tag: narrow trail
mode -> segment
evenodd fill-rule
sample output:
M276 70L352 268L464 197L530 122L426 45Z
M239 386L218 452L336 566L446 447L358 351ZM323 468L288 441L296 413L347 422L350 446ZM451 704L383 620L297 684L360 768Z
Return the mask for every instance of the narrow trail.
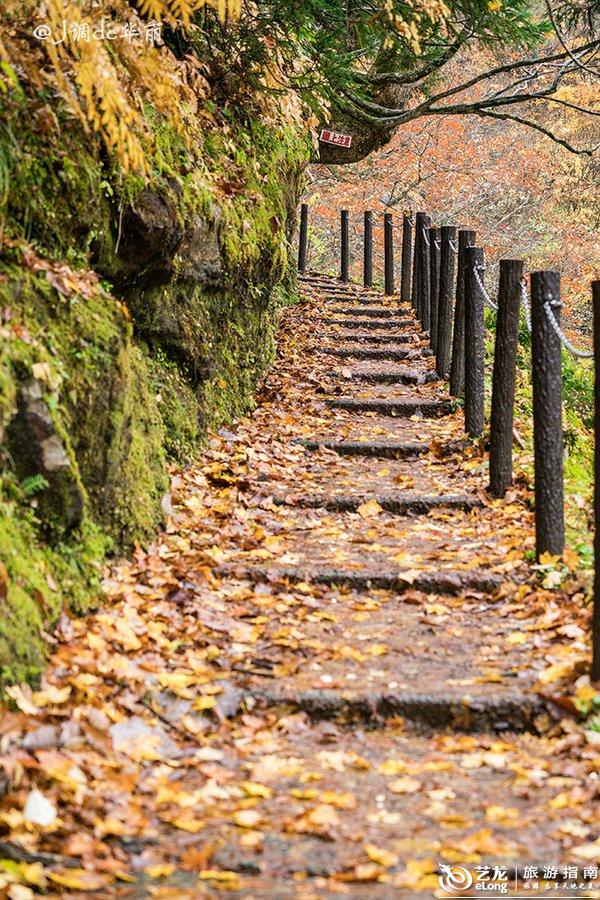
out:
M268 376L255 414L214 435L201 462L174 477L174 516L156 544L115 567L107 582L108 603L82 619L62 619L41 691L13 690L18 711L4 713L1 728L4 780L2 854L25 860L50 896L203 897L229 892L244 898L450 896L438 887L439 864L488 865L510 866L590 861L597 837L598 752L573 725L556 728L557 710L543 694L549 672L575 666L585 655L584 634L567 597L535 586L526 553L533 548L533 527L524 489L499 503L486 498L484 451L463 441L462 413L455 410L411 312L390 299L316 276L303 281L304 301L284 317L278 364Z

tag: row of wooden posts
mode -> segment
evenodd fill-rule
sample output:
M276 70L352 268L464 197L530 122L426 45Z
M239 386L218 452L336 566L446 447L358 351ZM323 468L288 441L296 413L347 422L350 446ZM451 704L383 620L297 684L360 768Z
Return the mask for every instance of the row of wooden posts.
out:
M545 553L561 556L565 544L563 459L564 445L562 414L562 341L546 310L549 302L556 322L560 323L560 274L555 271L533 271L529 277L530 295L524 276L524 261L517 259L502 259L499 263L499 277L489 436L489 493L502 498L513 481L513 428L517 354L521 305L531 297L531 335L535 500L536 558ZM476 245L476 232L447 225L435 228L426 212L404 213L401 226L394 226L392 213L384 213L384 294L395 295L394 228L402 227L399 303L411 304L434 354L438 377L449 380L450 395L464 399L465 432L474 440L482 437L485 425L484 352L485 261L484 250ZM594 351L596 383L595 410L596 435L595 469L600 472L600 280L592 283L594 314ZM369 289L373 283L373 213L365 210L363 222L363 285ZM600 679L600 565L595 566L592 679ZM340 211L340 281L349 282L350 243L348 210ZM308 206L301 205L298 269L303 274L307 268L308 240ZM595 558L600 561L600 485L596 482L594 500L596 530L594 542Z

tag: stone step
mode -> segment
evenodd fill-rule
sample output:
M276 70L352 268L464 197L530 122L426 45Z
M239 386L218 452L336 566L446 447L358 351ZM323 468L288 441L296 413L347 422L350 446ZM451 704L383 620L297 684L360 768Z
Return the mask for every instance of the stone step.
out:
M335 293L323 292L323 297L326 302L349 302L354 304L371 305L379 305L384 308L403 312L405 314L411 310L411 305L405 301L401 303L393 298L388 300L378 295L372 295L356 293Z
M353 412L377 412L386 416L407 417L418 415L425 417L438 417L451 413L453 408L453 402L449 400L427 400L421 399L403 400L368 399L348 398L342 397L338 398L329 398L325 401L330 408L341 409Z
M305 582L364 591L375 589L387 590L400 596L408 591L420 591L426 594L435 594L457 596L465 592L493 594L499 589L502 583L502 578L495 574L464 570L451 570L438 572L408 573L397 572L337 570L315 568L311 571L301 568L264 567L235 563L218 566L216 570L217 575L247 579L253 582L283 580L293 583Z
M479 498L463 494L420 495L414 492L404 492L390 495L372 495L328 496L308 495L296 497L273 497L273 502L277 505L292 505L304 508L322 508L332 512L355 512L366 502L374 500L387 512L397 515L418 514L425 514L434 509L438 508L459 509L468 511L482 505Z
M296 692L290 689L282 691L256 688L251 693L253 698L270 707L282 707L296 711L304 711L314 720L375 723L380 719L383 726L386 719L399 717L413 723L433 728L468 733L506 732L539 734L536 721L547 712L547 705L539 696L513 691L505 691L494 696L476 696L470 693L459 695L440 693L429 694L391 689L381 692L374 691L349 695L344 690L316 689Z
M337 332L326 332L327 337L338 340L343 343L365 342L372 344L393 344L394 342L409 343L421 343L421 335L417 332L413 330L407 332L399 331L395 329L389 329L387 333L381 334L370 332L351 331Z
M386 319L368 319L364 320L356 319L335 319L324 317L318 320L327 325L336 326L346 329L352 328L377 329L385 329L389 331L400 328L413 326L416 330L418 324L415 319L410 318ZM346 334L340 333L340 337L346 337Z
M405 332L392 333L384 336L385 340L382 340L381 337L376 335L375 338L379 337L380 340L375 340L374 343L381 343L386 341L389 343L417 343L420 339L420 335L413 331ZM370 334L363 334L351 332L341 334L332 332L328 332L326 336L344 342L372 341L374 337Z
M431 356L431 350L427 348L423 349L395 349L393 345L388 347L370 347L360 346L349 348L339 348L317 347L318 352L344 359L371 360L379 360L400 361L409 359L414 360L426 358Z
M359 317L363 316L371 318L396 319L405 317L400 310L392 309L388 307L372 306L358 306L354 307L333 307L331 311L337 316L339 315Z
M416 385L430 383L440 379L435 371L418 372L409 370L403 371L383 370L379 371L357 370L352 372L349 378L344 377L344 381L353 381L376 384L393 384ZM332 371L325 373L333 377L339 377L340 372Z
M352 456L391 459L406 459L426 455L429 451L428 444L413 442L373 441L347 441L325 440L296 439L291 442L300 444L310 451L314 451L324 448L332 450L342 456Z

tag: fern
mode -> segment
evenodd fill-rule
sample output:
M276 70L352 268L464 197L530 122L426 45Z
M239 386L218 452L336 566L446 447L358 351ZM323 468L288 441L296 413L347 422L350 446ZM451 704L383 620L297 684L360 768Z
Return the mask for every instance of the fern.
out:
M21 487L24 497L28 499L44 491L49 487L49 483L45 477L38 473L24 479L21 484Z

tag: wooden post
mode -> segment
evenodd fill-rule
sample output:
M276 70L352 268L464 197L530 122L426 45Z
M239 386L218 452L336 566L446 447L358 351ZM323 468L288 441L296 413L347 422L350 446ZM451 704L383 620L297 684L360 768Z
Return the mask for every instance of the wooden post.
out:
M301 204L300 223L298 260L298 269L301 274L305 274L307 262L308 238L308 206L305 202Z
M419 223L426 214L423 212L417 212L415 216L413 259L411 297L412 307L419 318L418 296L419 288L419 274L418 270L419 264L419 235L423 233Z
M463 270L465 314L465 407L465 430L471 439L482 436L484 426L484 295L482 287L484 276L484 252L482 248L466 247L464 253L464 266Z
M521 301L521 284L524 266L523 261L504 259L500 261L498 304L493 370L490 427L490 482L488 490L494 497L503 497L512 482L512 455L516 362L518 342L519 317Z
M451 354L452 302L454 272L456 256L456 226L441 226L441 249L439 287L437 344L436 353L436 370L440 378L447 378L450 370Z
M364 212L364 242L363 265L363 282L365 288L372 288L373 258L373 242L372 219L372 212L368 210Z
M410 301L411 297L411 273L412 251L412 230L411 211L406 211L403 217L402 240L401 279L401 303L406 303Z
M429 230L431 223L430 217L426 215L422 215L419 224L420 230L419 253L419 284L418 289L420 317L423 330L428 332L430 328L431 299L430 290L430 261Z
M385 285L384 289L386 295L394 295L394 266L393 243L393 222L391 213L384 213L384 281Z
M341 251L340 280L343 282L349 282L349 215L347 210L342 210L340 219L341 231Z
M425 229L430 223L428 216L423 212L417 212L415 220L415 232L413 278L412 295L413 306L417 317L422 323L423 317L423 293L425 285L424 278L424 274L422 270L425 256L425 252L427 248L424 240L425 234Z
M438 312L439 290L440 258L440 229L430 226L428 234L430 245L430 298L431 302L430 323L430 345L434 353L436 352L437 344Z
M561 342L554 330L544 307L548 300L552 303L560 301L560 274L554 270L531 273L533 422L534 432L536 552L538 558L545 552L555 555L561 555L564 548L563 448ZM560 305L551 305L556 319L560 320Z
M450 385L449 389L452 396L458 397L462 395L464 389L465 361L464 338L465 330L464 279L465 251L467 247L475 245L475 231L460 229L458 235L458 251L456 285L456 293L452 347L452 359L450 375Z
M592 681L600 680L600 281L592 282L593 304L594 358L595 376L595 441L594 464L594 509L595 523L594 546L594 564L595 568L594 587L594 598L592 632L592 666L591 677Z

